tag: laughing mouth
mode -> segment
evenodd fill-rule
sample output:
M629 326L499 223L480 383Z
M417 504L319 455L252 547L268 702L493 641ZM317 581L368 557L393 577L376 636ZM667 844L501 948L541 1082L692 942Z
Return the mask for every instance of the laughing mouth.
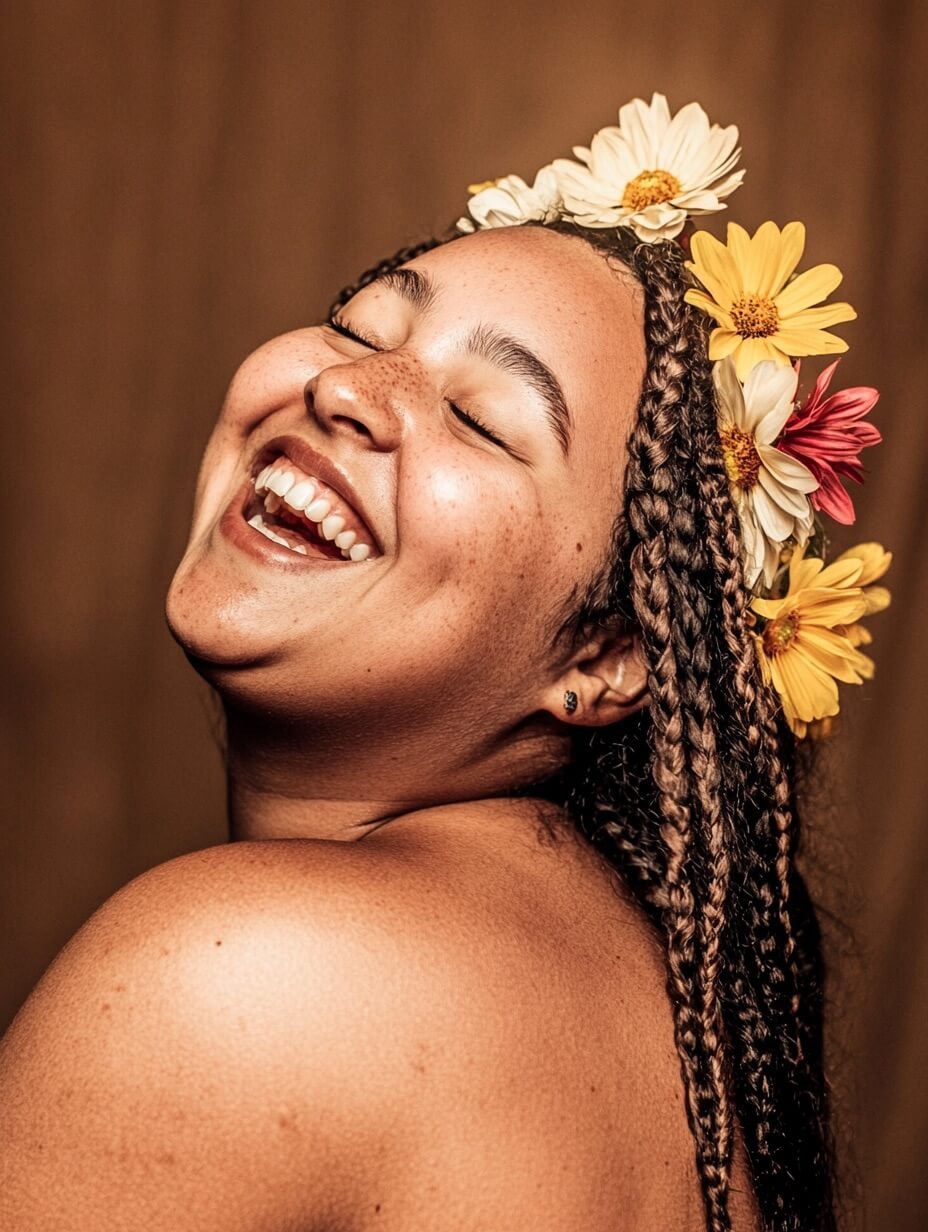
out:
M357 513L339 494L297 466L282 453L254 477L254 494L245 511L245 519L252 528L273 542L297 554L360 563L372 557L375 551L371 532Z

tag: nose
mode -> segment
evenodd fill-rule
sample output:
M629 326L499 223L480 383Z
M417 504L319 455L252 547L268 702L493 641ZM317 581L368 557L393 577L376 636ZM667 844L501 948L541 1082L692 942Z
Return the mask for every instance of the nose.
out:
M304 399L308 413L330 432L353 435L369 448L386 452L396 449L401 443L412 404L421 394L421 376L413 371L416 366L412 358L392 353L379 352L346 363L334 364L322 370L307 382L304 388Z

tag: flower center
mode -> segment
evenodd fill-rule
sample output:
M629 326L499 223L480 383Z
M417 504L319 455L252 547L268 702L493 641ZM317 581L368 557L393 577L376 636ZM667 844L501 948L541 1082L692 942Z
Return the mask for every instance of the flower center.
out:
M779 314L775 303L769 298L746 293L733 303L730 309L730 314L736 331L744 337L766 337L776 332L779 325Z
M720 429L720 434L726 471L731 482L743 489L750 489L756 484L761 461L754 442L753 436L736 426L728 425Z
M682 190L680 181L670 173L659 169L643 171L626 185L621 202L622 207L636 212L644 209L651 205L669 200Z
M795 611L789 613L782 617L770 621L762 632L764 651L772 658L784 652L795 639L799 630L799 616Z

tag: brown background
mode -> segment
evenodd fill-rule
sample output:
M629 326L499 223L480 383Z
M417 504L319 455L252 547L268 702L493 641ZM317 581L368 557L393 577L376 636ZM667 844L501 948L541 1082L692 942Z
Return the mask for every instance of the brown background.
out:
M113 889L156 862L224 839L221 776L209 701L162 627L161 597L184 540L194 470L215 409L236 363L262 339L318 317L333 291L372 261L458 215L467 182L514 170L525 175L614 119L618 103L661 88L676 108L696 97L716 120L740 125L748 176L731 212L746 225L802 218L809 227L808 261L836 260L861 320L842 331L853 344L840 383L876 383L884 393L874 418L888 439L866 457L873 473L858 500L859 530L839 536L840 547L873 536L895 549L894 607L874 622L879 679L846 695L844 732L834 751L813 874L821 895L855 937L830 929L835 976L832 1051L872 1229L913 1230L925 1226L928 1137L923 1036L928 1000L924 704L928 687L923 641L928 598L925 534L926 376L923 344L926 240L925 98L928 9L913 0L755 3L542 5L535 0L468 0L467 4L193 0L20 3L6 20L1 111L7 138L4 249L3 548L6 578L2 609L4 809L0 880L1 1020L9 1018L60 945Z

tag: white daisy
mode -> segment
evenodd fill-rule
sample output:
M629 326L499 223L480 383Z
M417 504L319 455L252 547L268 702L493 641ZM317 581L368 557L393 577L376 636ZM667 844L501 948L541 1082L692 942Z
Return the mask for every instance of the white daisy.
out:
M468 208L471 217L462 217L456 224L459 231L472 232L478 229L515 225L531 220L550 222L560 215L561 200L556 178L550 164L540 169L531 187L518 175L508 175L473 188Z
M743 182L744 170L733 171L740 155L737 127L710 126L707 115L696 102L688 104L672 118L665 96L655 93L649 106L639 98L619 109L619 125L602 128L592 139L590 148L573 147L579 163L569 159L555 159L553 165L566 211L580 225L600 228L629 225L641 240L648 242L677 237L689 216L711 214L725 207L722 200Z
M713 365L713 378L717 394L720 435L732 493L741 524L746 585L751 589L761 575L769 588L779 567L781 547L790 538L804 545L812 532L814 514L808 495L820 485L811 470L773 445L793 410L798 377L794 368L768 360L754 365L742 386L732 360L727 358Z

